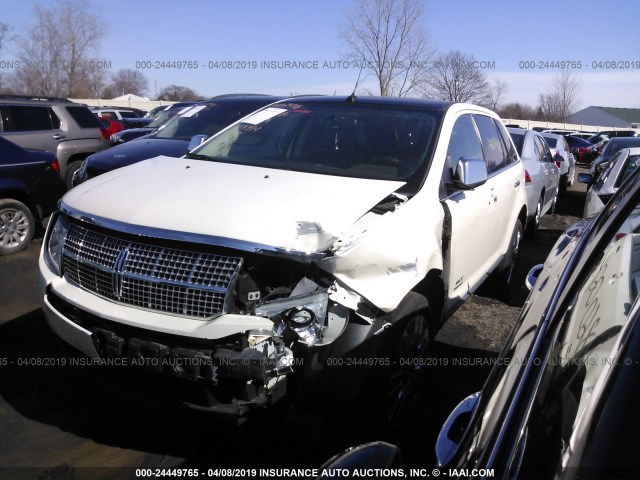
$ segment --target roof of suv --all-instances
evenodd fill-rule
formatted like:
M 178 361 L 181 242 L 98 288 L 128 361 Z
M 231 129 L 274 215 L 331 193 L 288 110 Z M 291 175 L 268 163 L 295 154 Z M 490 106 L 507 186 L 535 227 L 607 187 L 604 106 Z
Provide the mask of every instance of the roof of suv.
M 391 105 L 417 107 L 428 108 L 434 110 L 446 110 L 456 102 L 440 100 L 433 100 L 417 98 L 397 97 L 365 96 L 332 96 L 310 95 L 301 96 L 287 97 L 288 100 L 294 100 L 298 102 L 308 101 L 324 103 L 341 103 L 387 105 Z
M 12 95 L 4 94 L 0 96 L 0 103 L 9 103 L 16 104 L 14 103 L 27 104 L 31 103 L 34 104 L 52 104 L 57 103 L 74 104 L 76 103 L 66 98 L 56 97 L 36 96 L 38 95 L 31 96 L 23 95 Z M 76 104 L 79 105 L 85 105 L 83 104 Z

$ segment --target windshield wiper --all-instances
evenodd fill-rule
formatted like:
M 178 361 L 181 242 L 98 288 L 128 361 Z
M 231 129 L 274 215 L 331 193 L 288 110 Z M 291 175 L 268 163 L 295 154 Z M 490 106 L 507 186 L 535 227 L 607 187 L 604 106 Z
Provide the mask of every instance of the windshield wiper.
M 213 160 L 213 157 L 201 154 L 191 153 L 187 153 L 185 156 L 185 158 L 195 159 L 204 160 Z

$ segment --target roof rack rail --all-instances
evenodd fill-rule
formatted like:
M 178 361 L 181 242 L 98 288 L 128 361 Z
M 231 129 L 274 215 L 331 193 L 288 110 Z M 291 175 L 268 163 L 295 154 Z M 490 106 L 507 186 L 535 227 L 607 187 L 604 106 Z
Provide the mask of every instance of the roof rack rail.
M 52 97 L 36 95 L 22 95 L 4 94 L 0 94 L 0 99 L 15 100 L 22 100 L 45 101 L 56 101 L 70 103 L 75 103 L 67 98 L 57 97 Z

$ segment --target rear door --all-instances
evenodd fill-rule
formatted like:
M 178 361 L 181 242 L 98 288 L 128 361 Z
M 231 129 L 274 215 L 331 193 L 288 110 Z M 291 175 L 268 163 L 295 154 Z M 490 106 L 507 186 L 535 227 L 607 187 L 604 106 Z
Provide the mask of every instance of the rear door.
M 2 118 L 0 135 L 24 148 L 28 148 L 56 152 L 58 143 L 64 138 L 59 118 L 50 106 L 30 105 L 2 105 L 0 109 Z

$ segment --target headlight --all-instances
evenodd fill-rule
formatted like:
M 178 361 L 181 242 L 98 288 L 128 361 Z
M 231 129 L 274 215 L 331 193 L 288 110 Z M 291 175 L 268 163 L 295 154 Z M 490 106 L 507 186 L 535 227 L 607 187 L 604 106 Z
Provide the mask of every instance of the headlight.
M 290 328 L 294 330 L 303 341 L 309 345 L 313 345 L 321 339 L 320 334 L 325 325 L 329 298 L 327 290 L 315 293 L 291 297 L 266 303 L 255 308 L 253 314 L 271 319 L 275 325 L 274 329 L 275 333 L 281 333 L 280 327 L 286 322 Z
M 55 223 L 48 236 L 45 253 L 45 260 L 50 269 L 58 275 L 62 276 L 62 259 L 64 242 L 68 233 L 69 225 L 68 221 L 64 215 L 59 215 L 54 219 Z

